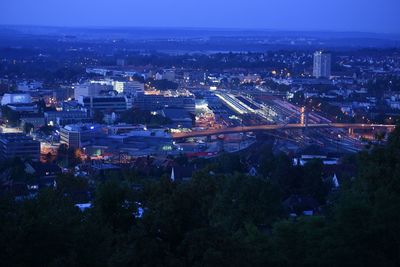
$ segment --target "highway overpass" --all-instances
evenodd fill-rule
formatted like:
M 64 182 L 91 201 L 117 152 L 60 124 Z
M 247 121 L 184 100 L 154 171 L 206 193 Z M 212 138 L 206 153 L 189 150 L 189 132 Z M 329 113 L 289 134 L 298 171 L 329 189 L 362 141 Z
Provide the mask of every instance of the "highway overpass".
M 211 129 L 200 131 L 185 132 L 177 133 L 173 133 L 172 136 L 175 139 L 189 138 L 196 137 L 217 135 L 226 134 L 238 133 L 251 132 L 258 132 L 275 130 L 296 129 L 303 129 L 308 128 L 308 129 L 331 128 L 356 129 L 377 129 L 381 128 L 391 130 L 395 129 L 395 125 L 373 124 L 367 124 L 335 123 L 330 123 L 328 124 L 310 124 L 306 125 L 304 124 L 264 125 L 247 126 L 235 127 L 220 129 Z

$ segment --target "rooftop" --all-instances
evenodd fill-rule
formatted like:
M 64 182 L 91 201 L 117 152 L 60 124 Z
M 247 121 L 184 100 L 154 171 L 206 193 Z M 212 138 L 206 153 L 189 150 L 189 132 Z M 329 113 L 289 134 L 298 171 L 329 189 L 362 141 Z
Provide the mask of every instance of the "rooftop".
M 71 124 L 64 126 L 64 129 L 68 131 L 73 131 L 78 132 L 83 131 L 94 130 L 98 130 L 102 128 L 102 126 L 98 124 L 90 124 L 81 123 L 77 124 Z

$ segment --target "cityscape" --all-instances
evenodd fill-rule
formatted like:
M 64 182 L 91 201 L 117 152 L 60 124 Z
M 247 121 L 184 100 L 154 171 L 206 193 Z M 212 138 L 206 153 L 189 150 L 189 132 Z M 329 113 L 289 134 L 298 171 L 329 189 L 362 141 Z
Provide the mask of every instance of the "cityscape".
M 348 6 L 356 13 L 363 10 L 380 14 L 381 25 L 371 24 L 360 14 L 352 28 L 343 28 L 339 18 L 330 16 L 317 29 L 314 20 L 304 19 L 300 30 L 290 21 L 273 31 L 264 25 L 277 25 L 267 19 L 255 28 L 251 16 L 239 23 L 227 14 L 220 15 L 228 24 L 194 24 L 188 14 L 197 19 L 195 3 L 186 12 L 175 14 L 179 23 L 170 25 L 167 18 L 155 11 L 163 27 L 154 26 L 142 14 L 127 24 L 119 18 L 93 18 L 93 26 L 83 23 L 78 11 L 76 21 L 67 15 L 78 3 L 65 4 L 65 11 L 52 6 L 59 18 L 49 15 L 48 20 L 41 20 L 35 15 L 24 19 L 9 15 L 19 9 L 11 3 L 0 3 L 0 10 L 9 12 L 0 22 L 0 243 L 2 266 L 339 266 L 398 266 L 400 243 L 400 130 L 397 126 L 400 118 L 400 30 L 388 22 L 398 19 L 392 11 L 400 8 L 396 2 L 388 0 L 376 5 L 382 9 L 375 10 L 369 6 Z M 223 1 L 232 14 L 238 14 L 237 4 Z M 44 0 L 36 8 L 39 15 L 46 10 Z M 282 11 L 282 18 L 293 16 L 292 11 Z M 342 10 L 340 0 L 331 12 Z M 98 15 L 107 9 L 99 2 Z M 82 10 L 93 8 L 82 4 Z M 313 10 L 304 10 L 308 17 Z

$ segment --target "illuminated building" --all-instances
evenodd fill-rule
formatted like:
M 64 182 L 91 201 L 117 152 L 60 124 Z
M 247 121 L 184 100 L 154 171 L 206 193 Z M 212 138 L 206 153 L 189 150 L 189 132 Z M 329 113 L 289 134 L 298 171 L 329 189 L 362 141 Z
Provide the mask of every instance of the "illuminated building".
M 128 95 L 135 96 L 139 93 L 145 92 L 144 91 L 144 84 L 140 82 L 136 81 L 129 81 L 124 84 L 124 86 L 123 90 L 124 94 Z
M 100 125 L 94 124 L 69 124 L 60 129 L 60 139 L 61 143 L 65 144 L 69 147 L 79 148 L 88 145 L 92 144 L 95 140 L 103 135 L 102 128 Z
M 32 99 L 30 95 L 31 94 L 21 93 L 7 93 L 2 96 L 1 104 L 2 106 L 12 104 L 27 104 L 32 103 Z
M 44 117 L 47 125 L 64 125 L 74 123 L 83 122 L 88 119 L 87 112 L 83 111 L 76 110 L 73 110 L 69 111 L 52 111 L 44 112 Z
M 111 111 L 118 112 L 126 110 L 132 107 L 131 100 L 129 97 L 125 96 L 106 96 L 88 97 L 84 97 L 80 96 L 78 100 L 79 104 L 80 104 L 89 111 L 91 116 L 93 115 L 95 111 Z
M 152 111 L 161 110 L 167 107 L 172 108 L 182 108 L 191 113 L 195 113 L 195 100 L 193 96 L 168 96 L 160 94 L 146 94 L 140 93 L 134 100 L 133 106 L 143 111 Z
M 76 86 L 74 89 L 74 97 L 77 101 L 77 99 L 82 96 L 87 97 L 93 97 L 98 96 L 103 92 L 112 90 L 114 88 L 110 85 L 98 83 L 86 83 Z
M 239 114 L 244 114 L 249 113 L 249 108 L 247 107 L 237 99 L 233 96 L 228 94 L 222 93 L 217 93 L 216 96 L 221 99 L 223 103 L 224 103 L 230 108 Z
M 323 51 L 317 51 L 314 53 L 313 70 L 313 76 L 317 78 L 330 78 L 331 74 L 331 54 Z
M 113 87 L 113 91 L 114 90 L 119 93 L 125 92 L 124 91 L 124 84 L 126 83 L 119 81 L 113 81 L 112 83 Z

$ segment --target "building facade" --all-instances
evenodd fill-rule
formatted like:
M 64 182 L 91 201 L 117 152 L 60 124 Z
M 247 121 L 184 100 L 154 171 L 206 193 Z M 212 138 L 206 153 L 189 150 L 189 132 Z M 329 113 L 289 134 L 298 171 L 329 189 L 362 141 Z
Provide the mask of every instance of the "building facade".
M 74 90 L 74 97 L 76 100 L 83 96 L 84 97 L 94 97 L 98 96 L 102 94 L 102 92 L 106 92 L 114 89 L 112 85 L 97 83 L 84 83 L 86 84 L 81 84 L 75 87 Z
M 154 111 L 161 110 L 165 108 L 182 108 L 191 113 L 195 114 L 195 101 L 194 97 L 182 96 L 174 96 L 154 95 L 138 94 L 134 101 L 133 106 L 143 111 Z
M 70 111 L 52 111 L 44 112 L 44 116 L 46 124 L 49 125 L 63 125 L 76 123 L 88 121 L 88 119 L 87 112 L 83 111 L 74 110 Z
M 330 78 L 331 74 L 331 54 L 323 51 L 317 51 L 314 53 L 313 70 L 313 76 L 316 78 Z
M 94 116 L 93 115 L 95 111 L 103 111 L 101 112 L 110 111 L 119 112 L 124 111 L 132 107 L 131 101 L 129 97 L 123 96 L 108 96 L 88 97 L 84 97 L 80 96 L 78 101 L 84 108 L 90 112 L 90 116 Z
M 20 133 L 4 133 L 0 135 L 0 157 L 3 159 L 8 159 L 18 157 L 25 159 L 40 160 L 40 142 L 39 142 L 24 134 Z
M 30 94 L 24 93 L 8 93 L 4 94 L 1 100 L 1 104 L 2 106 L 6 105 L 15 104 L 31 104 L 32 102 L 32 98 Z
M 90 124 L 71 124 L 67 125 L 60 129 L 60 139 L 61 143 L 66 144 L 68 147 L 79 148 L 93 143 L 95 139 L 101 137 L 103 133 L 100 125 Z
M 144 84 L 140 82 L 136 81 L 129 81 L 124 84 L 124 88 L 123 90 L 124 94 L 128 95 L 135 96 L 139 93 L 145 92 L 144 91 Z

